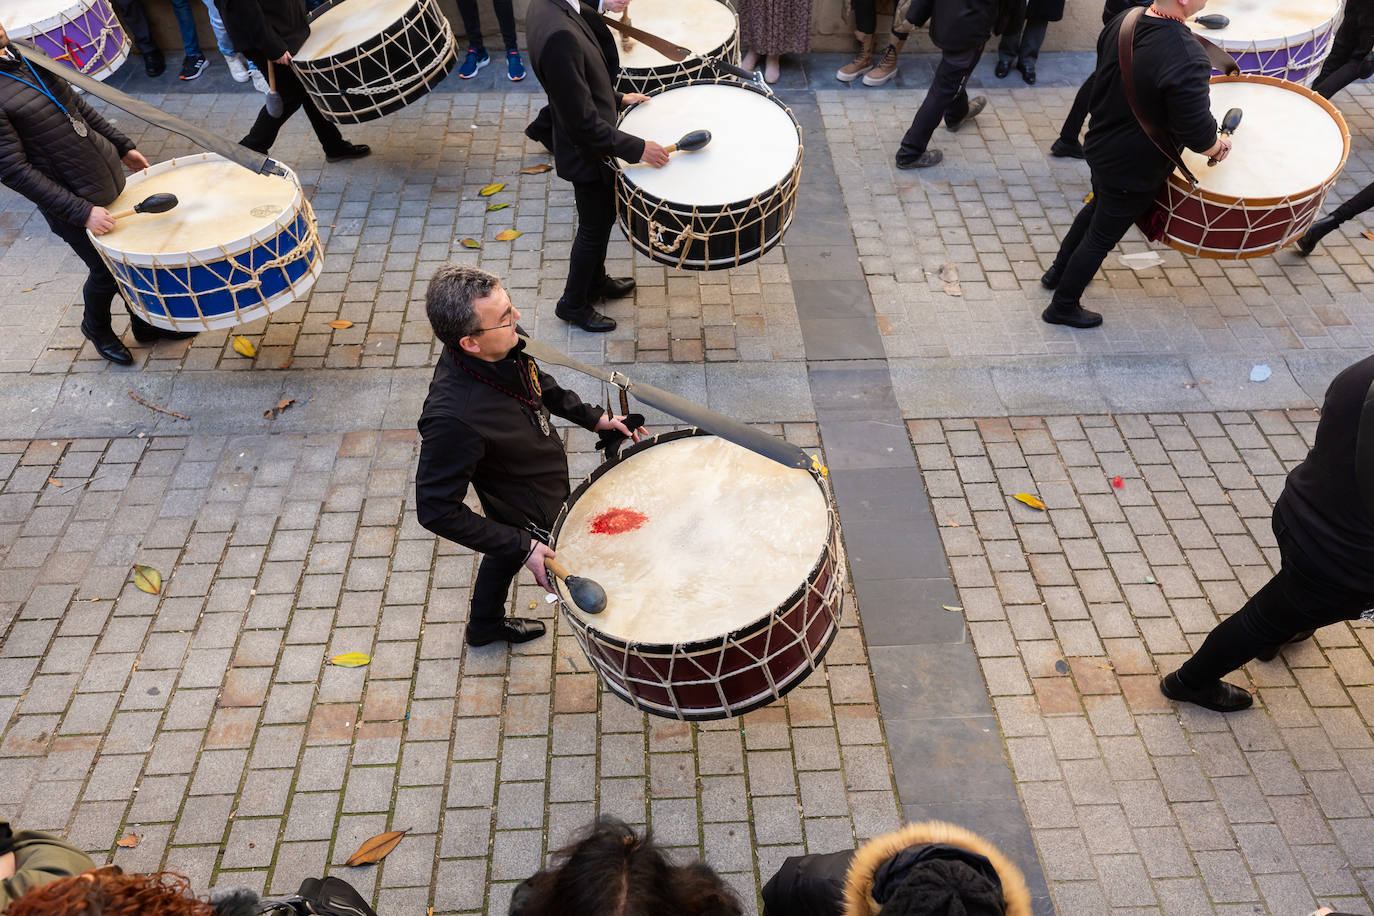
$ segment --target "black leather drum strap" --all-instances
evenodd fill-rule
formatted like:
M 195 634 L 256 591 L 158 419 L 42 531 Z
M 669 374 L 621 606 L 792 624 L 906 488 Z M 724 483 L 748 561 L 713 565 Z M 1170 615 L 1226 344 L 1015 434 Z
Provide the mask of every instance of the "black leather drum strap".
M 1357 437 L 1356 453 L 1357 469 L 1357 483 L 1364 507 L 1370 518 L 1374 520 L 1374 384 L 1371 384 L 1363 405 Z

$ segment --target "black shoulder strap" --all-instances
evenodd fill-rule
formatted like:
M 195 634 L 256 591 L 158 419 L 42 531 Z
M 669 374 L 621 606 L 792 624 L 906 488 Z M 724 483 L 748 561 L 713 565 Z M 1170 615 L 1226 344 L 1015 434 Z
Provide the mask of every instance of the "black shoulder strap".
M 1357 482 L 1363 504 L 1369 517 L 1374 520 L 1374 383 L 1372 383 L 1363 403 L 1356 443 Z

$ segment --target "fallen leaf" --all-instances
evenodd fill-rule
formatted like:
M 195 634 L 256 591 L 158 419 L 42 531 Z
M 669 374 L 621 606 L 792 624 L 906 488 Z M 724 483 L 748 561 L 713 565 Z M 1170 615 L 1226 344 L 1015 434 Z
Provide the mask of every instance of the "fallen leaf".
M 1044 511 L 1046 507 L 1043 501 L 1035 495 L 1027 493 L 1019 493 L 1014 495 L 1014 499 L 1036 510 Z
M 1111 485 L 1115 488 L 1123 490 L 1125 485 L 1122 476 L 1114 476 L 1111 481 Z
M 503 203 L 490 204 L 486 209 L 489 212 L 498 211 L 506 208 L 510 206 L 510 203 Z
M 63 487 L 62 483 L 53 477 L 49 477 L 47 481 L 50 485 L 59 488 Z
M 162 578 L 158 571 L 148 566 L 139 565 L 134 567 L 134 584 L 141 590 L 147 593 L 155 595 L 160 593 Z
M 489 197 L 499 192 L 505 188 L 505 183 L 497 183 L 486 186 L 479 191 L 479 196 L 484 197 Z
M 356 651 L 341 654 L 331 658 L 328 660 L 329 664 L 340 667 L 353 668 L 365 666 L 370 663 L 370 656 L 365 653 Z
M 264 417 L 268 419 L 275 419 L 282 413 L 297 403 L 296 399 L 292 398 L 284 398 L 278 401 L 276 406 L 264 412 Z
M 340 330 L 351 328 L 355 324 L 351 321 L 346 319 L 336 319 L 328 323 L 330 327 Z
M 532 175 L 537 174 L 541 174 L 552 170 L 553 166 L 547 163 L 543 163 L 526 167 L 520 170 L 520 174 Z
M 479 249 L 482 247 L 480 242 L 471 238 L 465 238 L 460 241 L 460 243 L 463 247 L 471 249 Z
M 1145 578 L 1145 584 L 1157 584 L 1155 578 L 1151 575 L 1147 575 Z
M 284 361 L 279 365 L 279 368 L 284 370 L 290 368 L 294 361 L 294 356 Z
M 1087 204 L 1093 200 L 1094 194 L 1092 191 L 1089 191 L 1087 195 L 1083 199 L 1083 203 Z
M 520 237 L 523 233 L 517 230 L 511 229 L 507 229 L 497 234 L 494 238 L 498 241 L 511 241 Z
M 947 611 L 954 612 L 960 612 L 963 610 L 962 606 L 950 605 L 942 605 L 942 608 Z
M 1369 240 L 1374 241 L 1374 233 L 1365 230 L 1362 234 L 1365 238 Z
M 394 849 L 410 828 L 398 831 L 391 831 L 374 836 L 365 841 L 353 855 L 349 857 L 345 864 L 349 866 L 357 866 L 376 863 L 380 861 Z
M 953 521 L 949 521 L 948 524 L 952 527 L 960 527 L 960 523 Z
M 245 337 L 239 336 L 233 339 L 232 348 L 241 355 L 252 359 L 256 354 L 256 350 L 253 344 Z
M 1104 670 L 1115 670 L 1113 665 L 1107 664 L 1098 664 L 1094 667 Z
M 131 833 L 117 840 L 116 846 L 123 848 L 136 848 L 139 844 L 139 840 L 137 836 Z

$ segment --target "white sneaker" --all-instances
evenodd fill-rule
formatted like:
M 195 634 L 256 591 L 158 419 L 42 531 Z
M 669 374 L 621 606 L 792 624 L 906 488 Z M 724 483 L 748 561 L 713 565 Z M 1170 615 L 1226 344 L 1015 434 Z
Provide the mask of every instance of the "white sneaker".
M 251 66 L 248 70 L 249 77 L 251 78 L 254 89 L 260 93 L 267 94 L 270 89 L 269 82 L 259 69 Z
M 225 61 L 231 76 L 235 82 L 241 83 L 248 82 L 250 78 L 248 69 L 242 57 L 238 54 L 231 56 L 225 54 Z

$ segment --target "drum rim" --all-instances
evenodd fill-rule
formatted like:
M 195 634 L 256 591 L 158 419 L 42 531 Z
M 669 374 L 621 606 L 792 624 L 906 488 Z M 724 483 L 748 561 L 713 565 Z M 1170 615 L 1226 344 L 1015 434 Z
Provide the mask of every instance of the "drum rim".
M 51 31 L 51 24 L 59 25 L 74 21 L 76 17 L 66 16 L 72 9 L 81 9 L 84 14 L 97 11 L 102 5 L 109 14 L 103 17 L 108 22 L 112 22 L 123 32 L 122 24 L 118 19 L 109 0 L 73 0 L 71 5 L 36 22 L 18 26 L 13 29 L 6 25 L 7 34 L 14 39 L 27 40 L 38 34 L 45 34 Z M 33 31 L 21 34 L 22 29 L 32 29 Z M 47 24 L 48 28 L 38 28 Z
M 716 47 L 708 51 L 700 52 L 693 50 L 694 57 L 683 61 L 644 67 L 620 66 L 620 75 L 643 78 L 657 76 L 661 72 L 670 72 L 673 68 L 681 66 L 694 59 L 701 67 L 706 65 L 705 57 L 718 57 L 733 43 L 738 43 L 740 28 L 738 10 L 727 0 L 706 0 L 727 8 L 733 18 L 734 28 L 730 35 Z M 674 83 L 673 85 L 682 85 L 682 83 Z
M 426 8 L 432 8 L 439 18 L 447 21 L 436 0 L 413 0 L 396 19 L 377 32 L 362 41 L 336 53 L 316 57 L 292 55 L 292 65 L 298 60 L 308 65 L 320 62 L 330 61 L 361 48 L 367 41 L 386 38 L 392 29 L 418 9 L 423 12 Z M 347 0 L 333 0 L 316 9 L 311 16 L 312 34 L 315 21 L 334 9 L 342 6 Z M 309 43 L 308 36 L 306 42 L 302 47 L 302 52 Z M 322 67 L 307 67 L 307 69 L 325 69 Z
M 1202 201 L 1230 205 L 1243 205 L 1249 208 L 1260 209 L 1277 206 L 1284 202 L 1325 192 L 1339 175 L 1347 162 L 1351 147 L 1351 137 L 1348 125 L 1339 110 L 1331 102 L 1299 83 L 1257 74 L 1213 75 L 1209 84 L 1237 82 L 1257 83 L 1297 92 L 1315 102 L 1332 117 L 1342 133 L 1343 147 L 1341 158 L 1333 173 L 1317 185 L 1280 195 L 1268 197 L 1238 197 L 1208 190 L 1200 186 L 1195 189 L 1175 169 L 1169 173 L 1166 183 L 1188 195 L 1201 197 Z
M 99 249 L 113 257 L 118 254 L 121 263 L 150 268 L 170 268 L 193 267 L 209 261 L 223 261 L 226 255 L 233 256 L 252 249 L 256 245 L 247 243 L 262 243 L 278 237 L 301 217 L 305 200 L 300 182 L 294 171 L 284 164 L 278 163 L 292 183 L 294 192 L 290 207 L 284 209 L 273 222 L 252 233 L 229 240 L 223 245 L 207 248 L 159 253 L 133 251 L 113 246 L 87 231 Z M 147 168 L 131 175 L 125 189 L 136 186 L 148 177 L 170 170 L 180 164 L 187 165 L 208 162 L 230 162 L 218 153 L 204 151 L 186 156 L 179 156 L 153 164 Z
M 786 186 L 795 177 L 799 182 L 799 168 L 804 158 L 805 148 L 803 133 L 799 120 L 788 106 L 772 92 L 750 83 L 743 82 L 730 75 L 705 79 L 691 79 L 657 87 L 645 93 L 650 99 L 663 93 L 688 87 L 706 85 L 718 85 L 750 91 L 770 101 L 780 107 L 790 120 L 797 136 L 798 146 L 796 155 L 787 172 L 776 182 L 758 191 L 751 197 L 720 204 L 681 204 L 708 212 L 722 212 L 738 207 L 749 205 L 763 195 L 770 192 L 775 193 Z M 619 161 L 614 157 L 610 157 L 617 187 L 623 183 L 631 189 L 628 193 L 638 194 L 654 204 L 679 203 L 649 192 L 626 175 L 626 170 L 615 164 Z M 621 129 L 625 117 L 638 106 L 634 105 L 621 112 L 617 120 L 617 129 Z
M 1227 38 L 1216 34 L 1218 30 L 1211 30 L 1192 22 L 1187 23 L 1189 28 L 1194 34 L 1205 38 L 1228 52 L 1261 51 L 1271 51 L 1294 47 L 1312 40 L 1319 40 L 1330 35 L 1334 29 L 1337 19 L 1341 16 L 1343 5 L 1342 0 L 1337 0 L 1331 16 L 1312 28 L 1293 33 L 1260 40 L 1252 39 Z
M 814 467 L 806 469 L 816 483 L 825 502 L 827 515 L 827 531 L 819 556 L 811 566 L 803 582 L 780 603 L 739 627 L 708 638 L 677 643 L 663 643 L 632 640 L 609 634 L 570 610 L 572 603 L 558 590 L 559 603 L 574 626 L 596 636 L 599 641 L 618 649 L 644 648 L 649 650 L 700 651 L 723 648 L 727 640 L 740 639 L 752 635 L 775 616 L 779 609 L 792 607 L 805 593 L 833 553 L 836 568 L 835 575 L 840 575 L 840 552 L 838 548 L 835 511 L 824 475 Z M 556 550 L 559 534 L 573 504 L 604 474 L 633 455 L 660 443 L 698 436 L 718 436 L 699 427 L 686 427 L 649 437 L 622 450 L 614 459 L 603 462 L 587 476 L 567 498 L 551 530 L 550 546 Z

